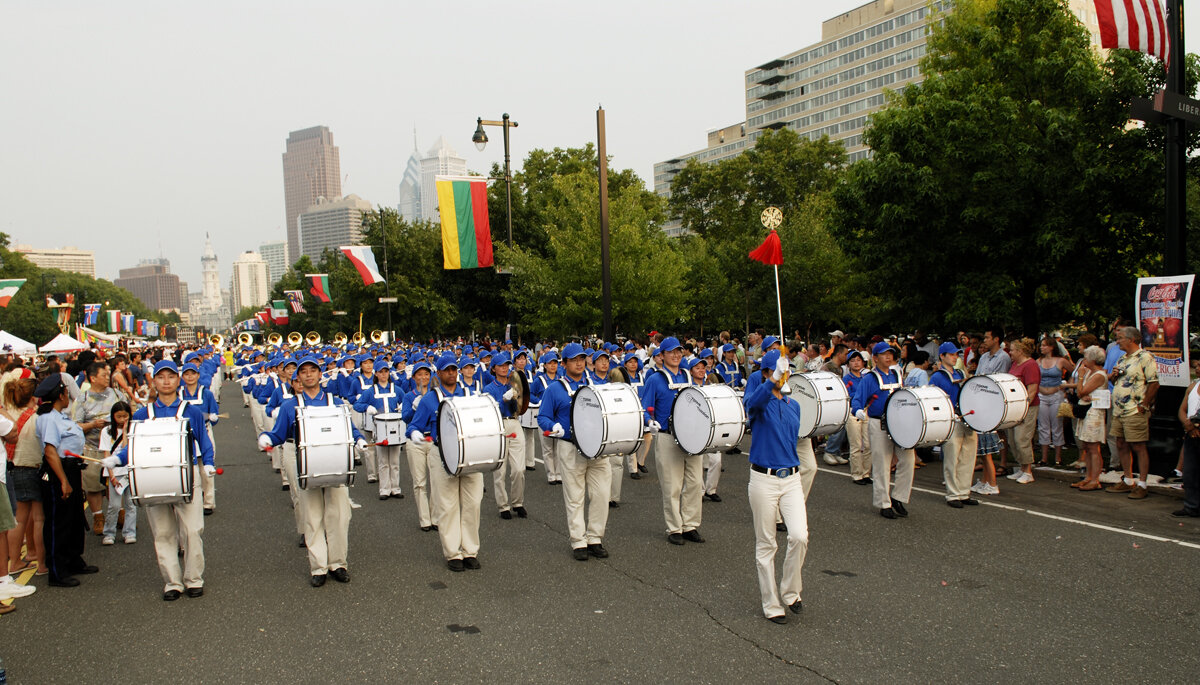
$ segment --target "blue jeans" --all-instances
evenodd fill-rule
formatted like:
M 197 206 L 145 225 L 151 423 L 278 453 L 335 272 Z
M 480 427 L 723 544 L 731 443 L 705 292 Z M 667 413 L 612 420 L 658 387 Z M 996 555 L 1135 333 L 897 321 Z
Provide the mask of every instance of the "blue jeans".
M 843 449 L 846 438 L 846 431 L 844 427 L 828 437 L 825 446 L 825 453 L 834 456 L 839 455 Z
M 137 506 L 133 504 L 129 487 L 127 485 L 123 493 L 118 494 L 110 482 L 108 496 L 108 504 L 103 532 L 103 537 L 115 537 L 118 519 L 118 513 L 120 509 L 124 508 L 126 512 L 122 534 L 123 538 L 127 540 L 136 537 Z

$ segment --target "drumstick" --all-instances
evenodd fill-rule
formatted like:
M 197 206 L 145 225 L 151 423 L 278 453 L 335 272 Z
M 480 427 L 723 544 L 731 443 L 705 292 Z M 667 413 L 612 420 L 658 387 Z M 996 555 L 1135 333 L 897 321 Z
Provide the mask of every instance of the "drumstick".
M 516 433 L 506 434 L 506 438 L 513 439 L 514 439 L 518 436 L 517 435 Z
M 97 463 L 103 463 L 103 460 L 85 456 L 78 454 L 72 452 L 68 450 L 64 450 L 64 455 L 81 459 Z

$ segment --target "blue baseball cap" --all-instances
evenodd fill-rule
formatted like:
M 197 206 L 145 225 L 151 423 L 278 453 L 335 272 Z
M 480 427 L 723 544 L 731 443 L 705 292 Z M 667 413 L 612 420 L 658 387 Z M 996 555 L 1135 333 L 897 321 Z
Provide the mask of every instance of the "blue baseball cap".
M 938 349 L 938 355 L 947 354 L 961 354 L 963 350 L 959 348 L 952 342 L 947 341 L 941 344 Z
M 771 347 L 771 346 L 779 343 L 779 339 L 774 336 L 766 336 L 763 341 L 761 347 L 765 350 Z
M 657 353 L 663 353 L 677 349 L 681 346 L 679 341 L 675 336 L 671 336 L 664 339 L 657 349 Z
M 453 353 L 448 352 L 443 354 L 436 360 L 436 367 L 439 372 L 452 367 L 457 369 L 459 367 L 458 362 Z
M 587 353 L 579 343 L 572 342 L 567 344 L 564 346 L 562 355 L 563 359 L 570 359 L 581 356 L 587 356 Z
M 297 361 L 289 361 L 289 363 L 296 363 L 297 365 L 296 373 L 298 374 L 299 369 L 306 365 L 311 365 L 320 370 L 320 363 L 317 357 L 305 357 Z
M 611 353 L 606 349 L 601 349 L 592 351 L 591 358 L 593 362 L 602 356 L 607 357 L 611 359 Z
M 560 359 L 558 353 L 553 351 L 544 353 L 539 359 L 538 363 L 544 365 L 551 362 L 558 362 Z
M 375 364 L 373 371 L 377 373 L 380 371 L 391 371 L 391 365 L 386 361 L 380 361 Z
M 888 352 L 894 352 L 893 348 L 886 342 L 879 342 L 874 345 L 871 349 L 871 353 L 874 355 L 882 354 Z
M 489 366 L 492 368 L 511 363 L 508 354 L 504 352 L 499 352 L 493 357 Z
M 735 352 L 737 348 L 731 343 L 725 343 L 721 348 L 721 353 Z
M 432 375 L 433 368 L 429 363 L 424 361 L 420 361 L 412 367 L 412 373 L 414 377 L 418 371 L 423 370 L 430 372 Z
M 764 354 L 759 363 L 761 368 L 765 368 L 769 369 L 774 367 L 780 357 L 780 352 L 777 350 L 772 350 Z
M 179 375 L 180 371 L 179 368 L 173 360 L 165 359 L 155 364 L 153 368 L 152 376 L 157 376 L 162 370 L 167 370 Z
M 199 368 L 196 363 L 191 362 L 187 362 L 182 366 L 181 372 L 192 371 L 199 373 Z

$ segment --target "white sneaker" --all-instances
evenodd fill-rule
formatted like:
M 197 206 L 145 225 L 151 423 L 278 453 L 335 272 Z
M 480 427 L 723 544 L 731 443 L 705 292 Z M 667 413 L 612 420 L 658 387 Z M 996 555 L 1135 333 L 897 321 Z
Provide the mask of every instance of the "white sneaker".
M 30 585 L 23 585 L 16 582 L 10 575 L 5 575 L 0 581 L 0 599 L 9 599 L 23 597 L 31 595 L 36 592 L 37 587 Z
M 1032 474 L 1024 472 L 1020 473 L 1022 474 L 1017 479 L 1017 484 L 1026 484 L 1034 482 L 1035 480 Z
M 849 463 L 849 460 L 839 455 L 836 457 L 838 465 L 845 465 Z
M 128 545 L 130 544 L 134 544 L 138 541 L 136 537 L 128 537 L 124 539 L 124 543 Z
M 991 485 L 990 484 L 986 486 L 986 490 L 985 494 L 992 495 L 996 495 L 1000 493 L 1000 491 L 997 486 Z
M 832 455 L 825 453 L 823 457 L 825 464 L 830 465 L 836 465 L 840 462 Z
M 970 488 L 970 491 L 973 492 L 982 494 L 984 485 L 981 480 L 977 480 Z
M 115 541 L 114 537 L 109 536 L 105 536 L 102 540 L 102 545 L 108 546 L 113 545 Z
M 1018 480 L 1024 473 L 1024 472 L 1018 469 L 1008 474 L 1006 478 L 1014 480 Z
M 350 505 L 352 509 L 357 509 L 361 508 L 362 505 L 356 502 L 351 498 L 350 501 Z

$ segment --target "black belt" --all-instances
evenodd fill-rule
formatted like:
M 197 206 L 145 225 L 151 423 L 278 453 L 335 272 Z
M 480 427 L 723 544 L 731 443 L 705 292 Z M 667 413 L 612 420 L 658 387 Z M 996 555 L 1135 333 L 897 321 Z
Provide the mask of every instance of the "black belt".
M 760 466 L 756 464 L 750 464 L 751 470 L 757 472 L 765 474 L 769 476 L 773 476 L 781 478 L 786 478 L 796 474 L 799 472 L 799 467 L 794 467 L 778 469 L 773 469 Z

